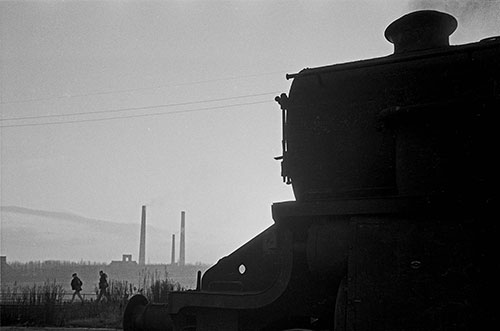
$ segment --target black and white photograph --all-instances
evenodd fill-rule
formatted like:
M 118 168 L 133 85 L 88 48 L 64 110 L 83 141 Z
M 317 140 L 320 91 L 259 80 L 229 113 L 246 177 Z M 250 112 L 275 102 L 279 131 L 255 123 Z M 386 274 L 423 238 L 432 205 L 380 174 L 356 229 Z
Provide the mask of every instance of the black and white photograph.
M 498 323 L 496 299 L 500 294 L 497 270 L 500 266 L 497 243 L 500 233 L 494 211 L 498 205 L 497 115 L 500 110 L 500 0 L 0 0 L 0 330 L 252 331 L 485 331 Z

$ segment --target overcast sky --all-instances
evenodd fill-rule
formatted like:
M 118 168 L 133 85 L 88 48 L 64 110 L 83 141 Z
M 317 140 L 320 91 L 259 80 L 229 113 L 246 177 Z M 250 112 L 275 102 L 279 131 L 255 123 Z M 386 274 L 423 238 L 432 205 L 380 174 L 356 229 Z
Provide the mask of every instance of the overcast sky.
M 67 211 L 90 218 L 123 223 L 140 223 L 141 204 L 148 205 L 148 223 L 178 235 L 181 210 L 186 211 L 187 233 L 187 261 L 214 263 L 271 225 L 271 203 L 294 199 L 291 187 L 281 182 L 279 162 L 272 158 L 281 155 L 281 113 L 273 97 L 283 92 L 287 93 L 291 83 L 284 75 L 306 68 L 388 55 L 394 47 L 383 38 L 384 30 L 392 21 L 413 10 L 426 8 L 447 11 L 459 18 L 459 27 L 451 39 L 452 44 L 471 42 L 500 33 L 500 2 L 496 1 L 293 1 L 0 1 L 1 205 L 56 211 Z M 169 251 L 163 247 L 147 247 L 149 262 L 170 261 Z M 1 254 L 15 260 L 15 253 L 2 248 Z M 165 239 L 165 246 L 170 248 L 170 237 Z

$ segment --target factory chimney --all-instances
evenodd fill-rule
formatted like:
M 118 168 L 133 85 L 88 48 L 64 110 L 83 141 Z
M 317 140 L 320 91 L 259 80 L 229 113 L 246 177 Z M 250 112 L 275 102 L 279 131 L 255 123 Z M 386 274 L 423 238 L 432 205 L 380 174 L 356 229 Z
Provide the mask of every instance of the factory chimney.
M 179 264 L 180 266 L 184 266 L 185 264 L 185 211 L 181 211 L 181 223 L 180 242 L 180 247 Z
M 142 207 L 141 228 L 140 237 L 139 258 L 139 265 L 145 265 L 145 251 L 146 231 L 146 207 L 144 204 Z
M 172 234 L 172 241 L 171 258 L 171 265 L 175 265 L 175 234 Z

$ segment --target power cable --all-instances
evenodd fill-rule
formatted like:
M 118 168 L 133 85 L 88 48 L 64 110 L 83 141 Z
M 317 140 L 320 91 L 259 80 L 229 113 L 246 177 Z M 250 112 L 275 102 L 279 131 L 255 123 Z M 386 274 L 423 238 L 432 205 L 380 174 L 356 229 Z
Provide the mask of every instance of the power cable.
M 0 126 L 0 128 L 25 127 L 32 126 L 54 125 L 59 124 L 79 123 L 86 122 L 95 122 L 111 120 L 126 119 L 144 117 L 157 116 L 177 114 L 184 113 L 204 111 L 211 110 L 221 109 L 251 105 L 269 103 L 274 102 L 274 100 L 267 100 L 265 101 L 260 101 L 227 105 L 223 106 L 208 107 L 204 108 L 199 108 L 184 110 L 166 112 L 152 113 L 135 115 L 112 117 L 107 118 L 91 119 L 87 119 L 66 121 L 39 123 L 24 124 L 6 125 Z
M 76 94 L 65 96 L 67 95 L 53 97 L 37 98 L 10 101 L 6 102 L 0 102 L 0 104 L 14 104 L 44 101 L 64 99 L 93 96 L 132 92 L 164 88 L 173 87 L 194 85 L 215 82 L 221 81 L 236 80 L 240 79 L 258 77 L 271 75 L 278 74 L 284 74 L 284 71 L 277 72 L 272 72 L 257 74 L 229 77 L 197 81 L 182 83 L 173 84 L 167 85 L 162 85 L 151 87 L 147 87 L 126 89 L 106 91 L 88 93 Z
M 124 108 L 108 110 L 85 112 L 74 113 L 68 114 L 58 114 L 48 115 L 32 116 L 9 118 L 0 118 L 0 121 L 18 120 L 37 119 L 45 118 L 62 117 L 74 116 L 95 114 L 112 113 L 139 110 L 159 108 L 164 108 L 177 106 L 181 106 L 204 103 L 224 101 L 245 98 L 268 95 L 274 94 L 278 94 L 281 92 L 277 91 L 275 92 L 270 92 L 254 94 L 250 94 L 231 97 L 226 98 L 210 99 L 197 101 L 178 103 L 166 104 L 149 106 Z

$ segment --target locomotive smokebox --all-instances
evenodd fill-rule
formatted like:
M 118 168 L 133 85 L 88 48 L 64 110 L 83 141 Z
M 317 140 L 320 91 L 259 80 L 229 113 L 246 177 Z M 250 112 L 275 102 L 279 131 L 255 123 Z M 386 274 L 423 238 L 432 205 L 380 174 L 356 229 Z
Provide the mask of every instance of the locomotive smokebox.
M 388 41 L 394 44 L 394 52 L 395 54 L 413 51 L 429 49 L 449 46 L 449 37 L 455 30 L 458 24 L 456 19 L 452 16 L 448 14 L 436 11 L 428 10 L 424 10 L 411 13 L 403 16 L 389 25 L 385 31 L 385 36 Z

